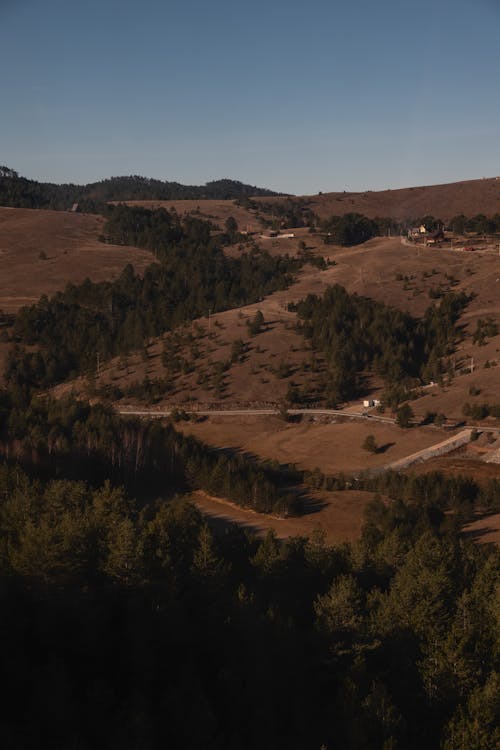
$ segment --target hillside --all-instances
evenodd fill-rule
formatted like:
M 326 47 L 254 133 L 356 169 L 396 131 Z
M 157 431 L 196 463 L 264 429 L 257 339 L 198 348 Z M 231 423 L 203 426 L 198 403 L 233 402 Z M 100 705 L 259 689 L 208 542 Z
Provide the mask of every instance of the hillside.
M 500 213 L 500 177 L 445 184 L 415 187 L 393 190 L 356 192 L 334 192 L 308 196 L 273 196 L 256 194 L 249 200 L 198 199 L 194 200 L 126 200 L 130 204 L 153 208 L 162 207 L 175 210 L 181 215 L 190 214 L 210 218 L 222 227 L 227 217 L 232 216 L 238 221 L 240 228 L 252 232 L 261 232 L 271 224 L 293 228 L 296 232 L 298 227 L 304 228 L 321 220 L 350 213 L 359 213 L 372 219 L 383 218 L 401 222 L 416 221 L 426 216 L 433 216 L 445 222 L 462 214 L 469 218 L 481 214 L 490 217 Z
M 50 295 L 65 288 L 68 283 L 78 283 L 88 277 L 97 282 L 116 278 L 126 264 L 131 263 L 138 272 L 142 272 L 152 261 L 152 253 L 138 248 L 105 244 L 98 240 L 104 221 L 101 216 L 43 210 L 0 208 L 0 308 L 7 312 L 15 312 L 19 307 L 36 302 L 42 294 Z
M 361 213 L 371 218 L 380 217 L 390 217 L 401 221 L 431 215 L 440 218 L 445 221 L 457 215 L 473 216 L 480 213 L 490 216 L 500 212 L 500 177 L 494 177 L 446 184 L 413 187 L 392 190 L 355 192 L 332 192 L 292 199 L 298 202 L 306 203 L 308 208 L 321 218 L 353 212 Z M 279 198 L 261 198 L 256 198 L 256 202 L 276 203 L 281 202 Z
M 273 217 L 273 205 L 295 205 L 298 211 L 311 212 L 322 219 L 335 215 L 356 212 L 371 218 L 388 217 L 401 221 L 432 215 L 446 221 L 457 215 L 473 216 L 481 213 L 490 216 L 500 212 L 500 177 L 495 177 L 441 184 L 375 191 L 370 190 L 357 192 L 339 191 L 306 196 L 293 196 L 229 179 L 214 180 L 202 185 L 184 185 L 178 182 L 154 179 L 136 175 L 115 177 L 82 185 L 45 183 L 19 176 L 15 170 L 0 166 L 0 206 L 69 210 L 74 203 L 82 202 L 84 210 L 99 210 L 99 204 L 116 201 L 153 203 L 175 208 L 181 213 L 192 213 L 200 209 L 204 213 L 211 213 L 214 218 L 222 219 L 235 211 L 234 201 L 251 202 L 255 207 L 240 216 L 242 226 L 247 224 L 250 231 L 262 229 L 263 223 L 255 214 L 259 208 L 268 219 Z
M 7 167 L 0 167 L 0 205 L 24 208 L 50 208 L 60 210 L 69 210 L 75 202 L 97 202 L 133 200 L 223 199 L 227 200 L 256 195 L 275 196 L 275 192 L 262 188 L 245 184 L 237 180 L 223 179 L 211 181 L 202 186 L 188 186 L 175 182 L 164 181 L 135 175 L 131 176 L 115 177 L 83 185 L 45 183 L 19 176 L 17 172 Z

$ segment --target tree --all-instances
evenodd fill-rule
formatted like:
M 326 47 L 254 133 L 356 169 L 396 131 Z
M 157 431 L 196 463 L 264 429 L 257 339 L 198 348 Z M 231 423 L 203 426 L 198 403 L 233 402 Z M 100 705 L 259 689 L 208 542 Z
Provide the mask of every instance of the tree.
M 337 637 L 351 631 L 355 632 L 360 628 L 363 618 L 363 593 L 355 579 L 349 575 L 342 575 L 336 579 L 326 594 L 318 596 L 314 604 L 314 610 L 316 614 L 319 629 L 330 634 L 335 634 Z
M 132 521 L 130 518 L 125 518 L 118 526 L 114 528 L 110 536 L 108 557 L 104 567 L 106 573 L 116 580 L 125 585 L 129 585 L 138 581 L 141 564 L 141 559 L 136 530 Z
M 223 569 L 223 562 L 217 555 L 213 536 L 207 524 L 203 524 L 198 537 L 198 546 L 194 553 L 193 560 L 193 572 L 199 577 L 204 580 L 218 577 Z
M 378 446 L 376 442 L 375 438 L 373 434 L 369 434 L 365 439 L 361 447 L 368 452 L 373 453 L 378 453 Z
M 226 232 L 229 237 L 231 241 L 234 241 L 238 232 L 238 225 L 236 221 L 233 216 L 229 216 L 225 223 Z
M 396 414 L 396 423 L 402 428 L 407 428 L 411 426 L 411 423 L 414 417 L 413 411 L 410 405 L 406 403 L 397 409 Z
M 262 312 L 259 309 L 254 316 L 251 321 L 247 321 L 248 328 L 251 335 L 256 335 L 261 332 L 264 321 L 264 317 Z
M 242 339 L 237 339 L 232 342 L 230 358 L 231 363 L 233 364 L 239 361 L 242 361 L 245 350 L 245 345 Z

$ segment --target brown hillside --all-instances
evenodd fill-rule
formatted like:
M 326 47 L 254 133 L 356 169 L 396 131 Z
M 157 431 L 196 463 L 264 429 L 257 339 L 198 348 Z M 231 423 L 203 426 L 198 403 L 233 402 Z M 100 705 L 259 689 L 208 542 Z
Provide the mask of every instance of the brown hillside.
M 16 311 L 19 307 L 36 302 L 43 293 L 49 295 L 64 289 L 68 282 L 82 282 L 87 276 L 94 281 L 108 280 L 117 277 L 125 265 L 131 263 L 139 273 L 152 262 L 152 254 L 136 248 L 103 244 L 97 239 L 102 230 L 103 218 L 99 216 L 55 211 L 8 208 L 0 207 L 0 309 L 10 312 Z M 39 257 L 43 253 L 46 259 Z
M 308 202 L 308 207 L 322 218 L 353 212 L 357 212 L 372 218 L 377 217 L 392 217 L 399 220 L 421 217 L 425 215 L 432 215 L 446 221 L 458 214 L 473 216 L 480 213 L 492 215 L 500 211 L 500 177 L 494 177 L 439 185 L 423 186 L 392 190 L 356 192 L 334 192 L 294 199 Z M 265 198 L 257 197 L 255 201 L 269 203 L 282 201 L 282 198 Z
M 211 332 L 206 317 L 176 335 L 176 353 L 188 366 L 172 374 L 162 364 L 161 354 L 169 334 L 149 344 L 147 358 L 138 353 L 128 356 L 126 365 L 118 358 L 104 366 L 97 385 L 115 385 L 125 390 L 135 381 L 142 382 L 145 377 L 167 379 L 171 386 L 158 404 L 186 404 L 189 400 L 205 403 L 267 403 L 285 399 L 290 383 L 314 400 L 321 399 L 319 380 L 322 370 L 321 358 L 313 369 L 309 344 L 294 329 L 296 314 L 287 310 L 288 303 L 299 301 L 309 293 L 322 294 L 328 285 L 339 283 L 349 290 L 421 316 L 434 301 L 430 296 L 431 290 L 465 292 L 475 295 L 462 317 L 465 339 L 459 344 L 455 357 L 457 376 L 453 384 L 443 389 L 436 386 L 414 404 L 415 413 L 423 417 L 427 411 L 442 412 L 453 418 L 460 418 L 464 400 L 475 402 L 485 398 L 494 402 L 500 401 L 500 395 L 495 395 L 497 367 L 484 369 L 485 362 L 499 362 L 500 336 L 493 337 L 483 347 L 473 343 L 471 339 L 479 318 L 493 318 L 500 325 L 500 299 L 499 294 L 500 258 L 492 253 L 467 253 L 457 250 L 424 248 L 401 244 L 399 239 L 378 238 L 355 248 L 324 247 L 334 265 L 323 271 L 306 266 L 290 289 L 272 294 L 257 303 L 211 316 Z M 219 394 L 216 387 L 217 363 L 229 361 L 233 342 L 240 338 L 246 347 L 243 357 L 221 373 Z M 247 324 L 260 308 L 266 322 L 261 333 L 250 337 Z M 474 375 L 457 374 L 473 356 L 475 362 Z M 482 390 L 478 398 L 467 396 L 471 382 Z M 370 378 L 367 385 L 379 392 L 381 384 Z M 194 342 L 189 339 L 188 333 L 194 334 Z M 289 366 L 282 372 L 282 363 Z

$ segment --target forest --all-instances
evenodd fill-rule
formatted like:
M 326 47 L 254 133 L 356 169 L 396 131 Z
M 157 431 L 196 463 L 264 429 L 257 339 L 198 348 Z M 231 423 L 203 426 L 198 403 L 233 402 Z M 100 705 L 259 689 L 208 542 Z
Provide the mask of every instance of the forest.
M 34 400 L 28 408 L 16 406 L 9 392 L 0 395 L 2 461 L 0 465 L 0 559 L 4 682 L 9 686 L 0 708 L 3 745 L 12 748 L 188 748 L 195 750 L 321 750 L 421 750 L 496 750 L 500 743 L 500 551 L 465 540 L 460 533 L 460 511 L 454 500 L 473 491 L 438 477 L 378 479 L 380 492 L 368 506 L 361 541 L 331 547 L 319 530 L 310 537 L 279 541 L 272 532 L 261 538 L 235 527 L 210 527 L 183 495 L 186 480 L 204 485 L 207 466 L 218 462 L 197 445 L 160 426 L 121 423 L 101 406 Z M 244 485 L 249 467 L 234 464 L 234 477 Z M 219 465 L 219 483 L 227 482 L 230 465 Z M 155 464 L 162 482 L 145 481 Z
M 0 168 L 0 205 L 21 208 L 67 210 L 71 209 L 73 204 L 81 201 L 89 208 L 91 202 L 101 205 L 108 201 L 145 200 L 159 200 L 234 199 L 245 196 L 272 196 L 277 194 L 272 191 L 229 179 L 224 179 L 212 181 L 203 186 L 187 186 L 179 183 L 153 179 L 135 175 L 111 178 L 84 185 L 45 183 L 23 177 L 11 168 L 4 166 Z
M 309 295 L 296 306 L 301 331 L 311 342 L 314 349 L 324 357 L 327 371 L 325 379 L 326 398 L 332 405 L 358 395 L 363 387 L 363 374 L 371 370 L 384 379 L 389 389 L 393 386 L 403 387 L 439 379 L 444 371 L 443 358 L 452 353 L 454 344 L 459 334 L 456 323 L 469 298 L 464 294 L 448 293 L 439 303 L 428 308 L 421 321 L 399 310 L 368 298 L 348 293 L 341 285 L 334 285 L 326 290 L 323 296 Z
M 100 404 L 93 406 L 69 397 L 56 400 L 35 397 L 30 403 L 20 402 L 12 392 L 0 389 L 0 457 L 36 469 L 37 475 L 51 477 L 65 476 L 71 478 L 92 477 L 94 482 L 109 479 L 133 489 L 148 497 L 153 493 L 162 491 L 166 493 L 165 486 L 184 492 L 200 488 L 262 513 L 272 512 L 282 517 L 300 512 L 300 503 L 291 486 L 296 477 L 247 459 L 244 455 L 210 449 L 198 440 L 176 431 L 172 426 L 121 418 L 111 409 Z

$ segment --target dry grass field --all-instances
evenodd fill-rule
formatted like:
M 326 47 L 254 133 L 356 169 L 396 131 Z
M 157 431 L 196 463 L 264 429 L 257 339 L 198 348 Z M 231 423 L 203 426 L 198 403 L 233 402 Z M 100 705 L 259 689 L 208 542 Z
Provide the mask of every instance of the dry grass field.
M 341 417 L 335 422 L 321 422 L 321 417 L 304 417 L 300 423 L 287 423 L 277 417 L 261 416 L 214 416 L 200 422 L 180 422 L 176 427 L 185 433 L 194 435 L 210 445 L 238 450 L 261 459 L 268 459 L 287 465 L 294 465 L 300 469 L 313 470 L 318 467 L 324 474 L 357 473 L 363 470 L 382 466 L 439 442 L 449 436 L 445 431 L 432 427 L 404 430 L 395 425 L 350 419 Z M 381 452 L 372 454 L 361 448 L 367 434 L 373 434 Z
M 0 309 L 14 313 L 19 307 L 36 302 L 42 294 L 50 295 L 65 288 L 68 282 L 78 283 L 88 277 L 95 281 L 109 280 L 117 277 L 126 264 L 131 263 L 139 273 L 152 262 L 152 254 L 137 248 L 103 244 L 97 239 L 102 230 L 103 220 L 100 216 L 54 211 L 8 208 L 0 207 Z M 40 254 L 45 254 L 46 259 L 41 259 Z
M 364 518 L 364 510 L 367 504 L 373 497 L 373 493 L 352 490 L 344 492 L 311 492 L 309 496 L 309 509 L 306 502 L 305 514 L 296 518 L 277 518 L 263 515 L 239 507 L 222 499 L 211 496 L 201 491 L 192 493 L 191 499 L 204 514 L 214 523 L 235 523 L 262 535 L 273 529 L 279 539 L 295 536 L 309 536 L 317 529 L 322 529 L 325 533 L 327 542 L 331 544 L 357 540 L 360 537 Z

